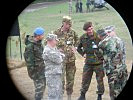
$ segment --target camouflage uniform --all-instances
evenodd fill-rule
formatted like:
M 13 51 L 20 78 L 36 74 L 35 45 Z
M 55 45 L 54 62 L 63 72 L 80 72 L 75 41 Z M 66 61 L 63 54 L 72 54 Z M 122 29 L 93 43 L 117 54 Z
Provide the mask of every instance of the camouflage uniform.
M 76 70 L 75 62 L 76 58 L 74 53 L 72 52 L 72 48 L 77 46 L 78 38 L 78 37 L 75 31 L 71 29 L 70 28 L 67 32 L 63 32 L 60 27 L 58 30 L 54 31 L 54 35 L 55 34 L 57 35 L 59 40 L 58 45 L 57 44 L 58 49 L 62 49 L 64 54 L 65 54 L 66 57 L 65 57 L 63 65 L 64 66 L 63 69 L 63 89 L 64 87 L 65 81 L 64 77 L 65 75 L 65 71 L 66 73 L 66 90 L 68 95 L 71 95 L 73 91 L 74 79 L 75 74 Z
M 125 48 L 124 44 L 122 40 L 116 36 L 112 37 L 108 36 L 105 36 L 107 37 L 103 39 L 99 44 L 99 48 L 101 48 L 100 51 L 103 52 L 104 58 L 104 67 L 106 70 L 106 74 L 108 78 L 108 81 L 110 90 L 110 94 L 111 100 L 114 100 L 119 94 L 122 90 L 125 85 L 127 80 L 127 75 L 128 77 L 125 61 Z
M 34 37 L 30 36 L 27 36 L 25 40 L 25 46 L 26 44 L 25 51 L 24 55 L 27 67 L 28 74 L 31 79 L 33 79 L 35 88 L 35 100 L 41 100 L 43 98 L 43 94 L 45 90 L 45 85 L 46 85 L 44 72 L 45 68 L 44 62 L 42 57 L 43 51 L 43 47 L 41 41 L 34 41 Z
M 80 38 L 80 43 L 79 43 L 77 51 L 83 56 L 85 54 L 86 54 L 86 58 L 85 63 L 83 70 L 82 83 L 81 93 L 85 93 L 84 94 L 87 92 L 91 82 L 91 79 L 94 71 L 96 74 L 96 79 L 98 84 L 97 87 L 98 90 L 97 93 L 98 94 L 102 95 L 104 92 L 104 85 L 103 80 L 104 74 L 103 65 L 102 61 L 98 59 L 99 54 L 98 56 L 96 53 L 97 50 L 95 50 L 91 47 L 93 46 L 92 42 L 96 44 L 97 46 L 99 42 L 99 39 L 94 31 L 94 35 L 93 37 L 89 37 L 87 34 L 83 34 Z
M 61 76 L 62 72 L 63 66 L 62 64 L 64 55 L 57 50 L 57 48 L 52 48 L 47 45 L 46 47 L 45 45 L 43 56 L 45 63 L 46 67 L 45 68 L 45 72 L 46 80 L 48 88 L 48 100 L 62 100 L 63 98 L 62 82 Z

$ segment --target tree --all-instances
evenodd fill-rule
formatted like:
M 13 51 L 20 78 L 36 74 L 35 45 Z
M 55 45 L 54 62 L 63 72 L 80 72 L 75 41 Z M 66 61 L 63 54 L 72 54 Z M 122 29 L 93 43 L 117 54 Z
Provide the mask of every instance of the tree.
M 72 13 L 72 0 L 69 0 L 69 17 Z

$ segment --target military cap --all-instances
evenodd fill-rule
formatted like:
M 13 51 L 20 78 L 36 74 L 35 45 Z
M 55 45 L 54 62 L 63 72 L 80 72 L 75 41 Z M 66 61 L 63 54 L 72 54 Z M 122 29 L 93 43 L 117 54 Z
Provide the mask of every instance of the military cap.
M 43 35 L 45 32 L 45 30 L 41 27 L 37 27 L 34 31 L 34 35 Z
M 104 28 L 105 32 L 108 32 L 106 33 L 114 31 L 115 27 L 116 26 L 110 25 L 112 26 L 108 26 Z
M 59 41 L 57 37 L 57 35 L 50 33 L 49 33 L 46 38 L 47 41 L 54 40 L 54 39 L 58 41 Z
M 70 25 L 72 24 L 71 17 L 69 16 L 63 16 L 62 24 L 64 22 L 71 24 Z
M 92 26 L 92 22 L 86 22 L 83 27 L 83 31 L 84 29 L 85 31 L 90 27 Z
M 98 31 L 97 29 L 97 34 L 101 36 L 106 36 L 107 34 L 104 29 L 99 29 Z

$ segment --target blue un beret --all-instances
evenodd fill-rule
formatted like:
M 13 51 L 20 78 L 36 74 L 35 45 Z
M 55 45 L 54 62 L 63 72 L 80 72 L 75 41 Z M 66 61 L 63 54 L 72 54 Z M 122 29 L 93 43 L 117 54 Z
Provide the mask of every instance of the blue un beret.
M 34 35 L 43 35 L 45 32 L 45 30 L 41 27 L 37 27 L 34 31 Z

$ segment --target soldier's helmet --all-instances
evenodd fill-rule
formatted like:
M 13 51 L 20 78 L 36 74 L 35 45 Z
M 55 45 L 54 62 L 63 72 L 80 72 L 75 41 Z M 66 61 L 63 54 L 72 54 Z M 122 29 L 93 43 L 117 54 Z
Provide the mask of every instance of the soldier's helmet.
M 50 41 L 55 39 L 55 40 L 59 41 L 57 37 L 57 35 L 50 33 L 49 33 L 46 38 L 47 41 Z
M 63 18 L 62 23 L 66 22 L 67 23 L 71 25 L 72 25 L 72 21 L 70 16 L 63 16 Z
M 111 25 L 112 26 L 108 26 L 103 29 L 106 31 L 104 32 L 109 33 L 115 30 L 115 26 Z
M 88 28 L 92 26 L 92 22 L 86 22 L 83 27 L 83 29 L 85 32 Z

